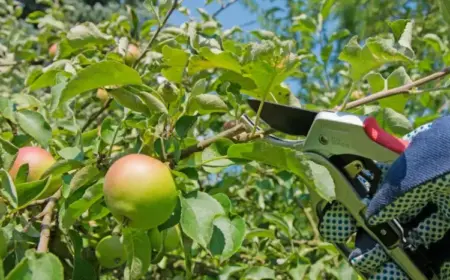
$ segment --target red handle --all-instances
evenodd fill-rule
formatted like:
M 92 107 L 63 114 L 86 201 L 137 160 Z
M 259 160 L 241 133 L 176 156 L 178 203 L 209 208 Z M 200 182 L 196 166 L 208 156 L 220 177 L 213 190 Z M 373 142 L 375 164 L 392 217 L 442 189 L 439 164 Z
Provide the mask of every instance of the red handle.
M 375 142 L 379 144 L 396 153 L 401 154 L 406 149 L 409 144 L 409 142 L 405 140 L 396 137 L 388 133 L 381 128 L 378 124 L 375 118 L 369 116 L 364 122 L 364 129 L 369 138 Z

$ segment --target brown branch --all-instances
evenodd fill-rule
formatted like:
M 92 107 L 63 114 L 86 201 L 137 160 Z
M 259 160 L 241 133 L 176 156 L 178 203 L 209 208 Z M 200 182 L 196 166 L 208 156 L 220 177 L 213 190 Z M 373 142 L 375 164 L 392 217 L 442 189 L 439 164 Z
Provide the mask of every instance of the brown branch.
M 145 56 L 150 49 L 157 37 L 166 24 L 171 15 L 174 11 L 176 8 L 178 4 L 178 0 L 174 0 L 174 1 L 170 9 L 166 15 L 162 23 L 160 23 L 157 29 L 147 45 L 142 53 L 135 62 L 134 61 L 133 67 L 136 67 L 138 64 Z
M 84 132 L 97 118 L 99 116 L 106 110 L 108 109 L 108 108 L 111 104 L 113 100 L 113 98 L 109 98 L 105 103 L 101 109 L 99 110 L 88 119 L 82 128 L 81 132 Z
M 38 216 L 43 216 L 41 226 L 41 230 L 39 242 L 37 249 L 37 252 L 47 252 L 50 239 L 50 232 L 51 224 L 52 220 L 53 210 L 56 205 L 57 200 L 61 197 L 61 190 L 58 190 L 54 195 L 50 197 L 48 202 L 44 209 Z
M 221 6 L 221 8 L 217 10 L 217 11 L 213 13 L 212 17 L 215 18 L 222 12 L 229 7 L 239 1 L 237 0 L 232 0 L 227 3 Z
M 185 149 L 181 151 L 181 154 L 180 159 L 183 159 L 188 157 L 193 153 L 202 151 L 212 144 L 213 143 L 217 141 L 221 138 L 232 138 L 236 136 L 245 131 L 245 125 L 243 124 L 239 124 L 235 126 L 218 134 L 215 136 L 202 141 L 194 145 L 190 146 Z M 171 166 L 175 166 L 175 162 L 173 162 L 174 154 L 175 153 L 168 154 L 168 158 L 171 159 Z
M 338 111 L 345 109 L 350 109 L 385 98 L 396 95 L 405 93 L 409 94 L 411 89 L 444 77 L 450 74 L 450 67 L 449 67 L 442 70 L 408 84 L 395 88 L 381 91 L 360 99 L 349 103 L 345 107 L 341 106 L 334 107 Z

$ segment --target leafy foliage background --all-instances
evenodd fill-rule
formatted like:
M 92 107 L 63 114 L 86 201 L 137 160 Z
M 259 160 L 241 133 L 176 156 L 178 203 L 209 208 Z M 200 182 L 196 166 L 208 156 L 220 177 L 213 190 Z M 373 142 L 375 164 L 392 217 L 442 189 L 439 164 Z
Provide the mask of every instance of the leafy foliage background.
M 0 278 L 13 279 L 124 279 L 355 279 L 359 278 L 332 246 L 320 240 L 309 204 L 307 185 L 317 188 L 320 193 L 332 197 L 334 187 L 324 180 L 299 152 L 272 146 L 252 137 L 237 124 L 243 112 L 255 117 L 244 102 L 249 96 L 280 103 L 320 110 L 348 104 L 347 111 L 374 116 L 387 131 L 400 136 L 448 111 L 448 78 L 432 80 L 371 103 L 364 102 L 364 98 L 377 92 L 397 88 L 444 68 L 449 62 L 449 8 L 445 1 L 281 0 L 270 10 L 260 10 L 257 0 L 220 2 L 224 10 L 230 5 L 242 5 L 258 16 L 262 29 L 244 33 L 239 26 L 224 30 L 214 16 L 199 8 L 201 18 L 175 26 L 163 22 L 172 9 L 173 1 L 22 1 L 0 0 L 0 136 L 2 195 L 2 233 L 8 237 L 7 252 L 3 259 Z M 181 229 L 183 246 L 167 254 L 149 246 L 144 233 L 127 229 L 118 230 L 125 238 L 130 257 L 126 264 L 116 269 L 100 268 L 93 252 L 97 242 L 118 227 L 104 204 L 101 189 L 105 172 L 114 160 L 126 154 L 136 152 L 147 154 L 170 162 L 180 195 L 179 211 L 161 229 L 176 226 Z M 18 148 L 32 144 L 47 148 L 59 160 L 46 176 L 65 176 L 60 196 L 56 203 L 48 253 L 34 251 L 40 240 L 41 220 L 31 218 L 43 212 L 44 204 L 12 182 L 6 172 Z M 137 44 L 144 55 L 135 64 L 124 60 L 129 43 Z M 46 187 L 47 177 L 28 187 L 37 194 Z M 98 88 L 107 88 L 109 96 L 106 101 L 95 95 Z M 49 56 L 48 49 L 54 43 L 59 44 L 56 57 Z M 182 3 L 177 8 L 180 12 L 190 15 Z M 201 5 L 208 5 L 216 1 L 206 0 Z M 214 139 L 205 146 L 205 139 Z M 361 104 L 351 103 L 359 99 Z

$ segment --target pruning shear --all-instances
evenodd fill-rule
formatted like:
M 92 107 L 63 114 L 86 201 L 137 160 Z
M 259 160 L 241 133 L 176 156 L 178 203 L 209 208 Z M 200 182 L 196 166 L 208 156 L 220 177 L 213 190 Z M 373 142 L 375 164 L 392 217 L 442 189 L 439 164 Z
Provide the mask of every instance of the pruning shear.
M 376 226 L 372 226 L 367 223 L 364 215 L 366 206 L 365 202 L 373 196 L 377 189 L 381 176 L 381 170 L 377 167 L 376 162 L 391 163 L 406 149 L 409 143 L 388 133 L 381 128 L 374 117 L 357 115 L 346 112 L 320 111 L 319 112 L 273 103 L 251 99 L 247 102 L 256 113 L 261 105 L 260 118 L 274 130 L 290 135 L 306 137 L 301 140 L 286 140 L 273 135 L 268 135 L 263 139 L 274 144 L 302 151 L 308 159 L 326 168 L 329 172 L 335 184 L 335 199 L 342 203 L 356 220 L 359 227 L 377 241 L 392 259 L 413 280 L 438 279 L 438 273 L 432 269 L 424 251 L 414 248 L 407 242 L 405 235 L 411 229 L 395 220 Z M 314 189 L 308 187 L 315 218 L 320 222 L 330 202 L 321 197 Z M 352 250 L 344 243 L 332 243 L 347 260 Z M 245 114 L 241 119 L 249 129 L 254 129 L 255 123 Z M 360 273 L 362 278 L 366 279 L 370 276 Z

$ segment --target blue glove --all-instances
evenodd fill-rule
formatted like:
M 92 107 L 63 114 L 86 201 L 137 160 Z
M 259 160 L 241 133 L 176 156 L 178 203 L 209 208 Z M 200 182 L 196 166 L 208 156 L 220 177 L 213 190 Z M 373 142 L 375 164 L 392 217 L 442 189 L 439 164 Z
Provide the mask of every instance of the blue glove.
M 390 166 L 380 163 L 378 164 L 383 173 L 381 183 L 376 193 L 369 203 L 367 208 L 366 217 L 369 224 L 376 225 L 396 218 L 401 224 L 413 223 L 413 229 L 408 232 L 406 236 L 408 242 L 416 248 L 426 249 L 428 257 L 432 260 L 434 270 L 438 272 L 441 279 L 450 279 L 450 254 L 449 250 L 450 238 L 450 117 L 443 117 L 430 124 L 424 125 L 403 138 L 411 143 L 402 155 Z M 340 243 L 346 242 L 351 235 L 356 232 L 355 249 L 350 255 L 349 260 L 356 270 L 370 275 L 370 279 L 410 279 L 407 275 L 392 261 L 379 244 L 364 232 L 359 233 L 355 220 L 339 202 L 333 202 L 324 216 L 319 226 L 319 230 L 326 241 Z M 420 218 L 417 223 L 418 214 Z

